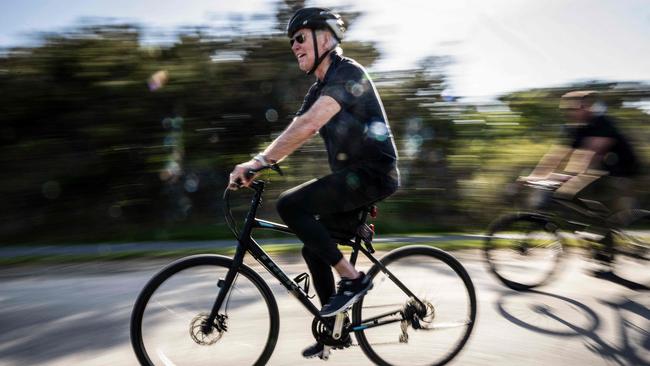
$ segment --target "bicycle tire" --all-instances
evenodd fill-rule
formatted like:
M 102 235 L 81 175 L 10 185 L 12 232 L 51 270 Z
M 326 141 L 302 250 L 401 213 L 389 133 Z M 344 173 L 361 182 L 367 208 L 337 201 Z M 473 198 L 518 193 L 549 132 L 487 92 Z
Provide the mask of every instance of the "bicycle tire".
M 630 284 L 636 283 L 641 288 L 646 288 L 650 287 L 650 247 L 650 211 L 639 209 L 632 209 L 622 211 L 617 213 L 611 218 L 611 222 L 616 223 L 615 227 L 612 231 L 613 236 L 611 237 L 614 252 L 613 265 L 612 271 L 625 280 L 631 281 Z
M 489 271 L 502 283 L 509 288 L 518 291 L 526 291 L 543 285 L 549 282 L 558 271 L 564 251 L 564 244 L 562 238 L 558 233 L 558 227 L 547 217 L 534 213 L 516 213 L 501 216 L 490 225 L 484 241 L 483 250 Z
M 148 350 L 143 337 L 143 317 L 152 298 L 161 287 L 176 276 L 182 278 L 181 274 L 187 271 L 197 270 L 203 267 L 208 268 L 200 272 L 211 276 L 219 271 L 226 272 L 232 265 L 233 259 L 217 255 L 196 255 L 179 259 L 165 267 L 150 279 L 140 293 L 134 305 L 131 318 L 130 328 L 131 342 L 137 358 L 141 365 L 150 365 L 169 364 L 165 361 L 157 362 L 152 361 L 152 354 L 161 357 L 156 350 Z M 264 365 L 270 358 L 277 342 L 279 330 L 279 314 L 276 301 L 269 287 L 260 276 L 249 267 L 242 264 L 237 275 L 237 282 L 240 275 L 252 284 L 246 288 L 247 294 L 254 294 L 258 292 L 264 304 L 257 305 L 261 308 L 265 307 L 268 312 L 268 334 L 265 341 L 261 338 L 264 346 L 259 355 L 251 364 L 256 365 Z M 217 291 L 204 296 L 213 303 L 216 298 Z M 181 363 L 171 359 L 172 364 L 180 365 L 183 361 L 193 365 L 197 363 L 183 359 Z M 174 339 L 170 342 L 184 342 L 191 344 L 187 339 Z M 182 329 L 190 339 L 191 327 Z M 151 313 L 163 313 L 168 309 L 164 306 L 160 309 Z M 214 349 L 211 349 L 213 360 L 219 360 L 219 355 L 214 353 Z M 223 334 L 224 339 L 232 332 L 229 327 Z M 204 346 L 191 345 L 200 351 L 205 350 Z M 211 305 L 203 310 L 208 314 L 211 309 Z M 231 287 L 228 299 L 235 290 Z M 152 322 L 147 312 L 147 323 Z M 178 324 L 183 325 L 191 325 L 183 321 Z M 210 282 L 211 287 L 218 283 Z M 240 307 L 251 306 L 248 304 L 244 304 Z M 228 305 L 224 303 L 222 309 Z M 197 287 L 192 281 L 192 286 Z M 178 291 L 179 295 L 184 292 Z
M 463 266 L 451 255 L 439 249 L 427 246 L 407 246 L 391 251 L 381 258 L 380 262 L 421 300 L 428 304 L 437 300 L 429 328 L 413 329 L 406 342 L 402 342 L 402 336 L 399 336 L 399 346 L 381 343 L 384 338 L 390 340 L 395 335 L 390 324 L 355 331 L 355 335 L 361 348 L 368 358 L 377 365 L 390 366 L 403 364 L 444 365 L 457 356 L 468 340 L 475 324 L 477 312 L 476 294 L 472 281 Z M 380 267 L 375 264 L 366 274 L 373 280 L 373 289 L 357 302 L 352 309 L 353 325 L 361 324 L 365 313 L 371 316 L 378 303 L 385 299 L 403 296 L 410 301 L 405 293 L 401 290 L 382 272 Z M 434 323 L 440 317 L 444 320 L 445 316 L 444 311 L 451 310 L 455 313 L 451 317 L 460 316 L 464 318 L 457 328 L 463 327 L 457 337 L 438 336 L 446 330 Z M 439 284 L 438 293 L 442 294 L 446 290 L 443 284 L 454 283 L 464 290 L 446 293 L 435 300 L 424 294 Z M 452 344 L 439 359 L 431 360 L 437 347 L 448 348 L 440 344 L 451 340 Z M 436 282 L 434 286 L 422 286 L 428 277 Z M 458 306 L 458 296 L 466 302 L 466 310 L 462 310 L 463 306 Z M 438 302 L 451 300 L 449 308 Z M 425 351 L 425 358 L 415 353 Z M 421 271 L 413 271 L 418 267 L 423 267 Z M 438 337 L 435 341 L 431 337 Z M 461 315 L 455 314 L 456 310 Z

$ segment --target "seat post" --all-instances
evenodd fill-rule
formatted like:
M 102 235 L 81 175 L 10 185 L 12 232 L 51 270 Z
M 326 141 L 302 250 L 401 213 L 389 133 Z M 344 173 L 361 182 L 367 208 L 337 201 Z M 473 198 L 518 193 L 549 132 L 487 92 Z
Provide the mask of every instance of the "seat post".
M 358 255 L 361 239 L 358 235 L 357 237 L 356 235 L 354 244 L 350 258 L 350 262 L 354 268 Z
M 350 257 L 350 263 L 355 266 L 358 255 L 359 249 L 361 246 L 362 238 L 357 230 L 355 234 L 355 238 L 354 243 L 353 250 Z M 374 205 L 370 205 L 361 210 L 359 217 L 359 226 L 365 225 L 368 218 L 369 213 Z

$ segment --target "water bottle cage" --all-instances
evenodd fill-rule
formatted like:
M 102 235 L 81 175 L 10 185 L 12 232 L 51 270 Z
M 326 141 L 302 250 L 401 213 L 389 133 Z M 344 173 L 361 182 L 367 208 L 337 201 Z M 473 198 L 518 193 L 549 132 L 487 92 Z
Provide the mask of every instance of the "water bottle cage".
M 310 278 L 309 274 L 305 273 L 300 274 L 294 278 L 294 280 L 300 287 L 302 282 L 304 281 L 304 284 L 302 286 L 304 292 L 310 299 L 315 297 L 315 295 L 313 295 L 309 296 L 310 282 Z

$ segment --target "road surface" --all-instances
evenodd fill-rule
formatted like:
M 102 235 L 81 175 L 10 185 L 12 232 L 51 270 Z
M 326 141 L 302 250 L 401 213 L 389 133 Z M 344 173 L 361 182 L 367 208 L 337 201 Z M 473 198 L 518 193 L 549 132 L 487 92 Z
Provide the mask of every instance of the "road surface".
M 452 363 L 456 365 L 650 365 L 650 291 L 634 288 L 629 282 L 605 280 L 588 275 L 592 264 L 574 253 L 569 258 L 557 279 L 535 293 L 516 293 L 505 288 L 488 273 L 477 251 L 462 251 L 454 253 L 470 273 L 476 289 L 479 302 L 478 317 L 474 333 L 461 353 Z M 129 340 L 129 318 L 135 298 L 148 279 L 169 260 L 140 260 L 16 266 L 0 268 L 0 365 L 42 365 L 46 366 L 71 365 L 99 366 L 104 365 L 137 365 Z M 268 279 L 279 305 L 281 319 L 279 339 L 269 365 L 319 365 L 324 361 L 302 359 L 299 352 L 312 341 L 310 330 L 311 316 L 275 280 L 263 274 Z M 333 352 L 328 365 L 367 365 L 371 364 L 357 345 L 346 350 Z M 289 274 L 297 274 L 306 270 L 301 258 L 289 254 L 276 259 Z M 261 265 L 248 261 L 253 268 L 261 272 Z M 368 265 L 361 262 L 360 269 Z

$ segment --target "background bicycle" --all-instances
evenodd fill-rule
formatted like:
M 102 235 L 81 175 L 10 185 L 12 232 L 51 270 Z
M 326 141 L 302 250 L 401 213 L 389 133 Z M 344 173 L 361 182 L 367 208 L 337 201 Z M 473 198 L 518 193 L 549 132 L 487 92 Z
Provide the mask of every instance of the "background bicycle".
M 600 202 L 586 199 L 567 200 L 556 197 L 553 193 L 559 186 L 558 182 L 545 180 L 524 183 L 530 189 L 528 197 L 536 201 L 535 207 L 542 201 L 544 208 L 502 215 L 492 222 L 488 228 L 483 248 L 489 270 L 506 286 L 515 290 L 527 290 L 547 283 L 557 271 L 561 264 L 561 260 L 569 245 L 586 248 L 590 256 L 613 271 L 611 275 L 638 281 L 640 286 L 650 283 L 649 271 L 650 265 L 650 211 L 641 209 L 627 209 L 613 213 Z

